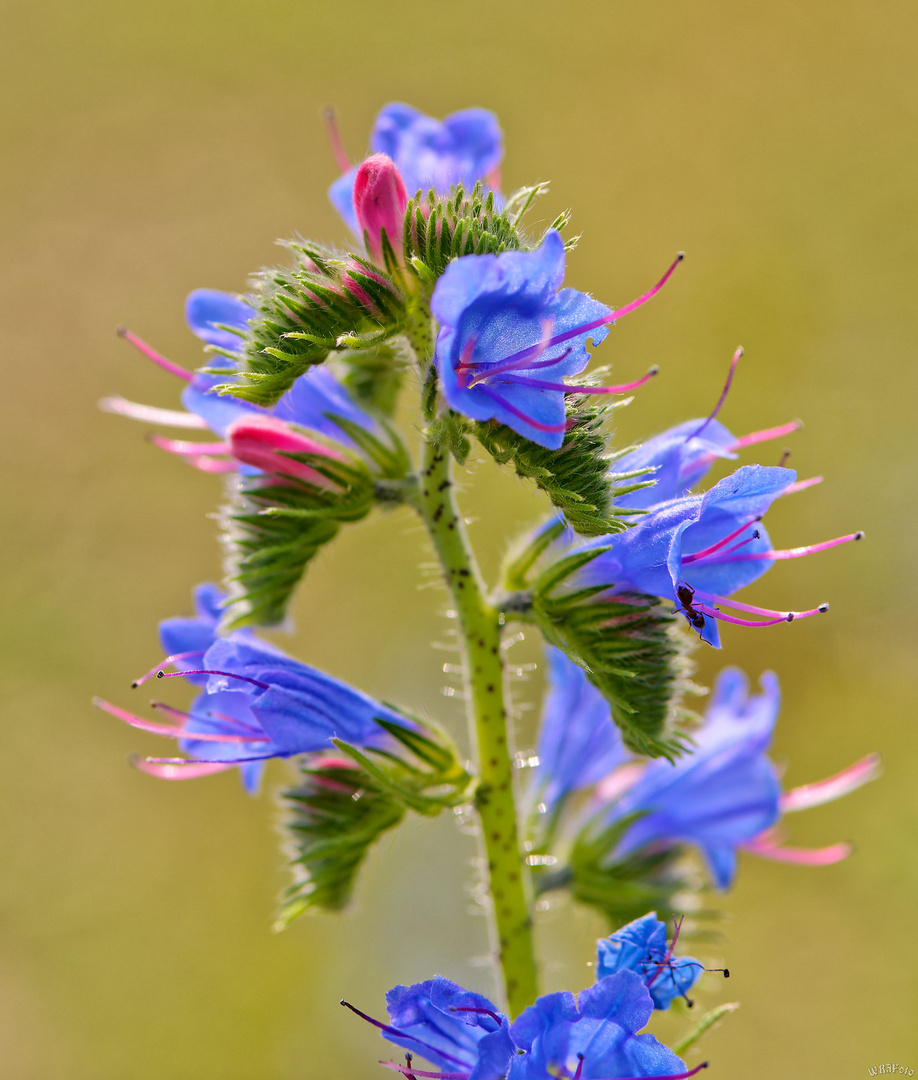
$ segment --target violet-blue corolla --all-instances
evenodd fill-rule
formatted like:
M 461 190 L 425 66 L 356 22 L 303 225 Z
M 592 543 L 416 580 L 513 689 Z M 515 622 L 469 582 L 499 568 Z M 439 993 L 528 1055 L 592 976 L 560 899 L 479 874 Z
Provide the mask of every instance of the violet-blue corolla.
M 435 285 L 430 308 L 440 327 L 435 345 L 435 364 L 445 399 L 452 409 L 478 421 L 496 420 L 545 448 L 560 449 L 568 426 L 565 403 L 567 395 L 625 393 L 643 384 L 656 370 L 631 383 L 605 387 L 566 384 L 564 379 L 582 372 L 591 358 L 585 345 L 590 338 L 596 345 L 604 339 L 611 324 L 655 295 L 678 265 L 678 258 L 652 290 L 615 312 L 577 289 L 561 289 L 565 265 L 564 241 L 555 230 L 548 231 L 539 247 L 529 252 L 510 251 L 495 255 L 469 255 L 453 260 Z
M 226 371 L 220 375 L 190 371 L 166 358 L 130 331 L 122 329 L 119 334 L 151 361 L 185 383 L 182 395 L 183 411 L 146 406 L 117 397 L 104 398 L 99 405 L 105 410 L 150 424 L 200 431 L 210 430 L 220 438 L 218 442 L 166 438 L 157 434 L 150 440 L 160 448 L 178 455 L 197 469 L 209 472 L 232 472 L 240 469 L 240 461 L 233 455 L 227 439 L 231 426 L 239 421 L 269 418 L 307 429 L 349 448 L 354 443 L 336 421 L 337 417 L 371 430 L 373 420 L 353 402 L 343 385 L 325 365 L 318 365 L 305 372 L 272 408 L 266 409 L 238 398 L 215 393 L 213 388 L 230 378 L 238 365 L 227 353 L 238 356 L 244 334 L 255 311 L 245 300 L 216 290 L 200 289 L 191 292 L 186 303 L 186 319 L 194 334 L 207 345 L 222 352 L 209 357 L 208 366 Z M 251 472 L 252 468 L 242 465 L 242 472 Z
M 499 167 L 503 154 L 502 133 L 495 115 L 486 109 L 470 108 L 454 113 L 439 121 L 406 104 L 392 103 L 383 108 L 376 120 L 370 141 L 373 154 L 386 154 L 397 166 L 409 194 L 432 188 L 439 194 L 447 194 L 451 187 L 460 183 L 471 189 L 480 180 L 495 190 L 500 187 Z M 331 186 L 328 193 L 332 203 L 355 234 L 361 232 L 353 197 L 357 168 L 351 165 L 343 146 L 332 113 L 327 113 L 329 137 L 342 174 Z
M 699 631 L 703 641 L 720 648 L 718 621 L 753 627 L 773 625 L 828 611 L 828 603 L 805 611 L 774 611 L 730 599 L 732 594 L 761 577 L 775 561 L 800 557 L 864 537 L 861 531 L 815 544 L 776 551 L 760 520 L 775 499 L 796 489 L 796 472 L 784 467 L 743 466 L 705 493 L 680 497 L 656 505 L 631 528 L 615 535 L 590 542 L 590 546 L 607 548 L 570 580 L 573 587 L 607 585 L 611 593 L 643 593 L 672 599 L 676 606 Z M 757 620 L 744 619 L 721 611 L 722 606 L 763 617 Z
M 598 980 L 625 970 L 636 972 L 649 991 L 655 1009 L 666 1011 L 675 997 L 681 997 L 691 1006 L 687 993 L 706 969 L 699 961 L 689 957 L 675 957 L 675 951 L 684 916 L 676 919 L 672 941 L 668 943 L 666 927 L 652 912 L 625 925 L 609 937 L 598 942 L 596 975 Z M 730 973 L 725 969 L 718 969 L 727 977 Z
M 851 851 L 846 843 L 813 850 L 782 847 L 774 827 L 781 814 L 817 805 L 846 794 L 879 775 L 879 759 L 872 754 L 825 781 L 782 793 L 779 777 L 767 754 L 781 702 L 776 675 L 766 672 L 761 679 L 761 694 L 750 694 L 746 676 L 737 668 L 727 668 L 720 674 L 702 725 L 691 733 L 695 746 L 673 763 L 660 758 L 643 765 L 633 761 L 612 774 L 595 788 L 595 818 L 605 826 L 634 814 L 642 815 L 627 828 L 611 857 L 619 859 L 646 848 L 654 849 L 684 843 L 700 848 L 717 888 L 728 888 L 735 874 L 738 850 L 745 849 L 775 860 L 809 865 L 824 865 L 844 859 Z
M 155 675 L 160 678 L 180 677 L 204 689 L 187 713 L 158 702 L 153 706 L 177 722 L 173 725 L 149 721 L 99 698 L 95 704 L 137 729 L 178 739 L 180 748 L 189 758 L 148 758 L 135 762 L 142 771 L 166 779 L 194 778 L 242 766 L 244 786 L 254 791 L 266 760 L 331 749 L 334 737 L 362 747 L 384 747 L 391 739 L 378 721 L 409 727 L 414 726 L 405 717 L 327 674 L 293 659 L 248 631 L 235 631 L 222 638 L 218 634 L 218 625 L 225 598 L 213 585 L 196 589 L 196 615 L 191 618 L 165 620 L 160 627 L 161 642 L 169 654 L 159 664 L 133 683 L 136 688 Z
M 380 1029 L 384 1038 L 406 1050 L 406 1063 L 380 1062 L 404 1076 L 454 1080 L 542 1080 L 553 1077 L 569 1080 L 609 1080 L 648 1077 L 677 1080 L 695 1075 L 704 1065 L 689 1071 L 675 1054 L 649 1034 L 639 1034 L 653 1012 L 653 1001 L 642 979 L 630 970 L 604 978 L 578 995 L 558 993 L 541 996 L 512 1023 L 488 999 L 440 977 L 410 986 L 397 986 L 386 995 L 390 1023 L 378 1021 L 345 1001 L 341 1003 Z M 418 1069 L 413 1060 L 416 1055 L 435 1065 L 436 1071 Z

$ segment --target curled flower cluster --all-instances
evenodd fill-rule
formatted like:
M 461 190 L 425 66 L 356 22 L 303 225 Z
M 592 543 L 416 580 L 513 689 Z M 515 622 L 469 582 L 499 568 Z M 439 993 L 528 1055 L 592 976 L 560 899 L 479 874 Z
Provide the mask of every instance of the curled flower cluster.
M 228 500 L 220 514 L 227 591 L 205 584 L 194 590 L 195 615 L 159 624 L 164 659 L 133 684 L 178 677 L 196 690 L 188 710 L 154 701 L 163 723 L 97 698 L 100 708 L 136 729 L 176 740 L 182 756 L 137 758 L 138 769 L 163 780 L 201 777 L 239 768 L 245 790 L 256 793 L 269 759 L 293 759 L 298 784 L 284 792 L 286 846 L 295 880 L 282 901 L 281 923 L 315 907 L 336 910 L 346 903 L 367 850 L 408 813 L 478 815 L 505 1008 L 442 977 L 389 991 L 387 1023 L 349 1006 L 405 1052 L 404 1062 L 382 1063 L 408 1078 L 443 1080 L 681 1080 L 699 1073 L 644 1029 L 653 1014 L 690 993 L 705 969 L 699 960 L 675 955 L 683 924 L 674 898 L 704 886 L 680 869 L 698 851 L 717 890 L 733 884 L 740 851 L 810 867 L 838 862 L 851 852 L 845 843 L 809 850 L 786 845 L 778 827 L 783 816 L 845 795 L 878 775 L 879 760 L 871 754 L 829 779 L 785 791 L 768 751 L 780 705 L 777 677 L 766 671 L 756 694 L 736 667 L 722 671 L 703 719 L 678 725 L 689 649 L 699 640 L 720 648 L 720 623 L 761 628 L 823 613 L 829 605 L 780 612 L 733 598 L 774 564 L 861 539 L 861 531 L 797 548 L 775 548 L 762 521 L 774 501 L 819 483 L 781 465 L 745 464 L 701 492 L 711 466 L 796 429 L 796 421 L 735 437 L 719 418 L 743 350 L 736 353 L 714 410 L 621 452 L 611 448 L 608 419 L 658 369 L 618 384 L 587 367 L 617 321 L 657 297 L 683 259 L 680 253 L 655 285 L 618 309 L 565 285 L 565 214 L 536 237 L 524 229 L 523 217 L 543 186 L 501 193 L 502 134 L 493 113 L 469 108 L 438 121 L 404 104 L 390 104 L 377 117 L 367 159 L 352 165 L 331 115 L 328 131 L 341 173 L 329 196 L 356 237 L 358 250 L 342 252 L 291 240 L 292 268 L 264 271 L 245 297 L 199 288 L 187 298 L 186 321 L 208 352 L 208 366 L 195 372 L 170 361 L 127 329 L 121 335 L 147 358 L 183 382 L 180 411 L 106 398 L 102 408 L 146 423 L 210 435 L 195 440 L 154 435 L 150 441 L 204 472 L 228 474 Z M 460 761 L 446 733 L 292 658 L 254 633 L 252 625 L 282 622 L 292 593 L 313 557 L 345 526 L 399 503 L 419 514 L 440 564 L 458 622 L 477 775 Z M 452 462 L 465 463 L 473 444 L 547 495 L 556 513 L 507 560 L 500 591 L 486 591 L 456 504 Z M 540 995 L 533 939 L 533 897 L 562 888 L 606 914 L 614 932 L 598 944 L 595 984 L 579 992 Z M 505 626 L 514 621 L 535 624 L 545 638 L 548 679 L 538 746 L 518 812 L 504 679 Z M 394 424 L 401 395 L 410 385 L 421 390 L 415 422 L 421 453 L 414 456 Z M 672 940 L 656 912 L 675 920 Z

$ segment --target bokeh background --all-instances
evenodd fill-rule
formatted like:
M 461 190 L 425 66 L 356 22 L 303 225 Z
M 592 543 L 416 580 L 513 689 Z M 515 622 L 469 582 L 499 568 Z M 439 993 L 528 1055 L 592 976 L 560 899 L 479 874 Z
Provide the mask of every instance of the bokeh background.
M 727 986 L 712 980 L 702 1004 L 739 998 L 743 1008 L 706 1041 L 713 1077 L 856 1077 L 880 1062 L 918 1063 L 914 1018 L 916 957 L 915 512 L 916 78 L 913 54 L 918 12 L 907 0 L 611 3 L 371 3 L 366 0 L 147 0 L 4 0 L 0 91 L 4 478 L 0 921 L 0 1076 L 14 1080 L 282 1080 L 376 1076 L 385 1048 L 374 1031 L 337 1006 L 342 996 L 379 1015 L 385 988 L 438 972 L 489 991 L 485 920 L 470 913 L 475 843 L 449 820 L 409 823 L 374 854 L 350 912 L 302 920 L 281 936 L 269 931 L 283 879 L 271 792 L 284 783 L 285 766 L 275 765 L 261 799 L 247 799 L 234 775 L 168 786 L 129 769 L 130 751 L 160 752 L 160 741 L 123 728 L 88 704 L 93 693 L 141 707 L 128 682 L 157 659 L 156 620 L 189 610 L 191 585 L 220 573 L 212 520 L 220 485 L 143 443 L 144 428 L 95 410 L 105 393 L 174 408 L 179 387 L 114 336 L 123 322 L 182 364 L 199 363 L 198 345 L 183 326 L 182 300 L 194 286 L 241 290 L 249 272 L 280 257 L 272 240 L 298 232 L 335 243 L 346 237 L 324 194 L 336 174 L 319 116 L 324 103 L 337 105 L 346 146 L 359 157 L 379 106 L 403 99 L 436 116 L 474 104 L 495 109 L 506 131 L 505 187 L 551 179 L 539 218 L 572 205 L 583 242 L 570 259 L 568 282 L 619 305 L 645 289 L 681 247 L 690 256 L 662 297 L 615 329 L 601 355 L 626 379 L 658 361 L 664 371 L 621 416 L 621 440 L 636 439 L 712 407 L 735 345 L 748 350 L 722 418 L 737 433 L 801 417 L 807 426 L 789 441 L 800 476 L 825 474 L 825 484 L 775 507 L 768 524 L 779 545 L 799 545 L 864 527 L 868 542 L 777 566 L 749 597 L 781 609 L 832 601 L 830 616 L 772 630 L 726 632 L 724 653 L 699 653 L 700 675 L 709 681 L 724 662 L 780 671 L 786 699 L 774 749 L 791 785 L 821 778 L 874 749 L 885 755 L 885 778 L 845 800 L 790 821 L 797 844 L 855 840 L 857 855 L 840 866 L 807 870 L 744 859 L 715 950 L 735 973 Z M 445 594 L 424 584 L 425 539 L 406 512 L 356 526 L 318 560 L 296 602 L 293 652 L 374 694 L 424 709 L 462 730 L 457 702 L 442 695 Z M 466 500 L 474 541 L 495 551 L 543 509 L 530 490 L 481 461 Z M 542 915 L 540 933 L 550 987 L 584 987 L 598 920 L 563 904 Z M 540 673 L 514 688 L 521 705 L 538 699 Z M 533 711 L 521 715 L 519 743 L 532 744 Z M 510 655 L 524 664 L 539 658 L 532 640 Z M 760 458 L 774 464 L 782 447 L 768 444 Z

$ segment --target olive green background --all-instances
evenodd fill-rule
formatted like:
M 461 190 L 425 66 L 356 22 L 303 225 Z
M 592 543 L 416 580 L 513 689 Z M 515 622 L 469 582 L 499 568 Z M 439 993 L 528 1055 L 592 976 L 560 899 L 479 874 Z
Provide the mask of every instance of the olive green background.
M 389 1053 L 375 1032 L 336 1004 L 343 995 L 378 1016 L 386 987 L 440 973 L 490 992 L 485 919 L 472 916 L 475 843 L 449 820 L 411 822 L 375 851 L 348 913 L 304 919 L 281 936 L 270 933 L 275 895 L 283 883 L 272 797 L 287 767 L 273 764 L 262 797 L 247 799 L 234 774 L 170 786 L 129 769 L 129 752 L 161 753 L 164 745 L 90 708 L 93 693 L 143 708 L 128 682 L 157 660 L 156 620 L 188 610 L 190 586 L 220 574 L 212 520 L 221 484 L 144 444 L 144 427 L 96 411 L 96 399 L 109 392 L 171 408 L 181 388 L 113 335 L 124 322 L 178 362 L 194 366 L 201 352 L 183 324 L 182 300 L 194 286 L 241 290 L 249 272 L 279 257 L 272 240 L 295 232 L 342 244 L 346 235 L 324 195 L 337 170 L 323 139 L 320 106 L 335 103 L 350 154 L 360 156 L 380 105 L 403 99 L 436 116 L 474 104 L 495 109 L 506 132 L 505 187 L 550 178 L 544 221 L 571 205 L 584 240 L 569 261 L 568 283 L 619 306 L 646 288 L 682 247 L 689 257 L 663 295 L 617 327 L 599 353 L 624 380 L 659 362 L 663 372 L 621 416 L 621 439 L 636 439 L 712 407 L 736 344 L 748 350 L 721 418 L 738 433 L 800 417 L 807 426 L 788 441 L 801 476 L 825 474 L 824 485 L 782 502 L 768 518 L 775 544 L 793 547 L 864 527 L 868 541 L 775 567 L 746 598 L 782 609 L 832 601 L 828 617 L 761 631 L 726 630 L 724 651 L 698 654 L 706 681 L 726 662 L 779 671 L 786 697 L 774 748 L 791 785 L 824 777 L 873 749 L 885 755 L 884 779 L 844 800 L 789 821 L 793 842 L 819 845 L 852 838 L 858 853 L 842 866 L 806 870 L 743 857 L 718 946 L 703 947 L 734 970 L 727 986 L 711 975 L 700 1004 L 740 999 L 743 1008 L 705 1042 L 712 1078 L 858 1077 L 882 1061 L 918 1065 L 915 1019 L 915 476 L 916 40 L 918 13 L 905 0 L 654 3 L 424 3 L 57 0 L 0 3 L 5 44 L 0 75 L 4 497 L 0 929 L 0 1076 L 5 1080 L 273 1080 L 385 1076 L 374 1062 Z M 354 526 L 314 567 L 295 604 L 294 653 L 376 695 L 413 705 L 462 729 L 457 700 L 444 697 L 445 594 L 433 586 L 423 534 L 405 511 Z M 512 532 L 544 511 L 531 490 L 480 461 L 464 498 L 489 571 Z M 561 903 L 539 917 L 548 986 L 578 990 L 593 978 L 587 965 L 600 925 L 586 912 Z M 513 688 L 520 703 L 537 701 L 540 675 Z M 520 719 L 519 745 L 532 745 L 532 710 Z M 538 659 L 530 640 L 509 655 L 523 663 Z M 782 445 L 767 444 L 759 460 L 776 463 Z

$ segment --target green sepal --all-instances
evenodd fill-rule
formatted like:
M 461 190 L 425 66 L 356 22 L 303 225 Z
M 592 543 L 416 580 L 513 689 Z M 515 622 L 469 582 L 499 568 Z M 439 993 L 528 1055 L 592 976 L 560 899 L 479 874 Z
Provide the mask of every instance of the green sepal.
M 336 352 L 336 360 L 341 361 L 344 367 L 343 384 L 357 404 L 368 407 L 376 413 L 392 418 L 404 380 L 407 358 L 402 339 L 395 338 L 371 348 Z
M 680 864 L 682 851 L 675 847 L 651 853 L 639 852 L 617 861 L 610 856 L 627 831 L 642 814 L 638 813 L 626 817 L 597 831 L 588 825 L 575 839 L 565 863 L 559 867 L 533 867 L 533 887 L 537 896 L 561 888 L 566 889 L 577 901 L 600 911 L 608 920 L 613 930 L 655 909 L 662 920 L 674 914 L 674 896 L 690 884 Z
M 461 466 L 465 462 L 471 449 L 471 445 L 466 433 L 469 429 L 468 422 L 456 412 L 447 411 L 433 418 L 426 431 L 427 440 L 436 445 L 446 447 Z
M 559 450 L 553 450 L 540 446 L 504 425 L 488 422 L 476 422 L 471 428 L 483 446 L 498 463 L 512 466 L 520 477 L 532 480 L 545 492 L 573 530 L 581 535 L 591 537 L 620 531 L 626 526 L 614 507 L 615 484 L 608 471 L 609 462 L 605 454 L 607 424 L 613 413 L 622 403 L 598 403 L 571 396 L 567 404 L 569 427 Z
M 395 281 L 375 265 L 358 255 L 340 255 L 312 244 L 299 240 L 284 242 L 294 260 L 292 267 L 264 270 L 257 278 L 257 290 L 252 302 L 256 311 L 244 340 L 243 365 L 236 382 L 219 387 L 219 391 L 265 406 L 273 405 L 303 372 L 323 361 L 344 342 L 349 349 L 376 349 L 401 330 L 404 320 L 404 299 Z
M 281 794 L 288 815 L 283 825 L 295 881 L 283 895 L 279 926 L 285 926 L 310 908 L 340 909 L 349 901 L 359 869 L 371 845 L 384 832 L 398 824 L 409 809 L 429 817 L 467 801 L 472 778 L 459 763 L 454 747 L 444 735 L 420 724 L 414 729 L 379 719 L 380 726 L 396 741 L 401 751 L 377 749 L 363 751 L 339 739 L 332 741 L 354 764 L 340 758 L 332 766 L 326 757 L 307 759 L 301 765 L 302 785 Z
M 320 455 L 289 453 L 280 455 L 308 465 L 329 480 L 330 487 L 312 485 L 292 477 L 285 483 L 266 482 L 264 476 L 241 480 L 221 515 L 228 598 L 224 630 L 250 625 L 270 625 L 283 621 L 288 603 L 310 560 L 336 536 L 341 524 L 358 520 L 367 515 L 375 502 L 375 478 L 361 461 L 342 462 Z
M 738 1002 L 721 1004 L 706 1013 L 688 1035 L 672 1046 L 672 1050 L 680 1058 L 690 1048 L 709 1030 L 727 1015 L 733 1013 L 740 1007 Z

